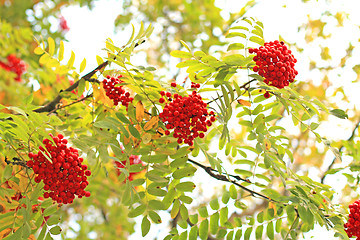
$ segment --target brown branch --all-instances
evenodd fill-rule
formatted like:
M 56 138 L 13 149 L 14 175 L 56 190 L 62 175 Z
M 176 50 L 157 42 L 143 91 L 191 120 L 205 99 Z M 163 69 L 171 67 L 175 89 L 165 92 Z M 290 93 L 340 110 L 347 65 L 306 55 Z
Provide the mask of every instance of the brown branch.
M 68 88 L 64 90 L 60 90 L 60 92 L 55 99 L 54 99 L 50 102 L 44 106 L 34 110 L 34 112 L 42 113 L 43 112 L 51 112 L 55 110 L 57 105 L 58 104 L 59 104 L 62 98 L 61 93 L 67 91 L 65 92 L 70 92 L 76 89 L 82 79 L 89 82 L 95 82 L 100 83 L 100 81 L 91 77 L 98 71 L 109 64 L 109 61 L 106 61 L 98 66 L 93 70 L 87 74 L 82 77 Z
M 253 79 L 244 84 L 239 87 L 240 89 L 244 88 L 242 89 L 247 89 L 250 88 L 246 86 L 248 85 L 252 82 L 256 81 L 258 79 Z M 212 101 L 207 102 L 208 105 L 213 102 L 217 100 L 222 97 L 224 96 L 222 94 L 221 96 L 211 100 Z M 236 90 L 234 87 L 233 91 L 235 92 Z
M 232 180 L 227 177 L 227 176 L 219 174 L 215 174 L 211 169 L 212 169 L 211 167 L 207 167 L 193 160 L 189 159 L 188 160 L 188 161 L 202 168 L 212 177 L 218 180 L 227 182 L 232 183 L 235 185 L 248 192 L 253 196 L 255 197 L 256 196 L 263 198 L 269 201 L 278 202 L 262 194 L 252 190 L 238 183 L 237 182 L 236 180 Z M 246 181 L 245 179 L 242 181 Z
M 334 165 L 337 158 L 335 156 L 334 158 L 330 164 L 325 172 L 324 172 L 322 177 L 321 178 L 321 183 L 324 183 L 324 181 L 327 175 L 326 172 L 327 172 L 332 169 L 333 165 Z M 353 129 L 352 133 L 348 139 L 347 140 L 348 142 L 353 140 L 354 136 L 355 136 L 356 130 L 359 127 L 360 123 L 360 118 L 357 123 Z M 339 152 L 340 154 L 345 147 L 343 144 L 339 149 Z
M 68 92 L 72 91 L 78 87 L 80 80 L 84 79 L 86 81 L 91 82 L 95 82 L 99 83 L 100 81 L 96 80 L 98 79 L 91 78 L 95 73 L 101 69 L 106 67 L 110 62 L 108 61 L 106 61 L 96 67 L 95 69 L 83 76 L 77 81 L 65 90 L 60 90 L 60 92 L 55 99 L 50 102 L 44 106 L 34 110 L 34 112 L 39 112 L 37 113 L 46 112 L 50 112 L 56 109 L 57 104 L 59 104 L 62 98 L 61 93 L 61 92 L 68 91 Z M 145 42 L 145 40 L 141 41 L 143 42 L 137 43 L 135 44 L 134 48 Z M 115 56 L 114 60 L 116 58 Z
M 62 109 L 70 106 L 80 102 L 87 99 L 88 98 L 92 97 L 93 95 L 92 93 L 88 95 L 69 104 L 63 106 L 57 107 L 51 111 L 50 110 L 49 114 L 54 112 L 60 109 Z

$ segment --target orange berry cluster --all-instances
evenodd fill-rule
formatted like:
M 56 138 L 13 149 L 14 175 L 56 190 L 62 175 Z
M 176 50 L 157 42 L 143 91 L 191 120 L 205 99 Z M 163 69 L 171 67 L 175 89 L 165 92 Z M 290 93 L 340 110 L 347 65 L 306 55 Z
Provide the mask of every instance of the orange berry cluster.
M 44 181 L 44 191 L 45 189 L 44 197 L 47 198 L 51 197 L 56 202 L 65 204 L 72 203 L 76 195 L 80 198 L 90 196 L 90 192 L 84 190 L 89 183 L 86 178 L 91 175 L 91 171 L 87 169 L 87 165 L 83 164 L 82 165 L 83 159 L 79 157 L 78 150 L 71 147 L 67 147 L 67 140 L 60 134 L 56 137 L 50 135 L 54 141 L 55 145 L 48 139 L 43 140 L 46 150 L 41 146 L 39 147 L 40 151 L 36 154 L 32 152 L 29 153 L 29 158 L 33 159 L 27 162 L 27 167 L 32 168 L 36 176 L 34 180 L 37 183 Z M 51 162 L 46 158 L 50 158 L 52 162 Z
M 275 40 L 276 41 L 267 42 L 262 46 L 258 48 L 249 48 L 249 53 L 256 53 L 256 55 L 253 59 L 257 65 L 253 67 L 253 71 L 264 77 L 264 82 L 267 84 L 281 89 L 293 82 L 294 82 L 295 77 L 298 73 L 298 71 L 294 69 L 294 66 L 297 61 L 291 52 L 284 44 L 285 43 L 281 41 Z M 270 98 L 270 93 L 267 92 L 263 95 L 267 98 Z
M 196 137 L 204 138 L 204 133 L 212 124 L 216 119 L 213 111 L 208 112 L 207 108 L 207 104 L 203 101 L 201 96 L 194 90 L 191 95 L 183 97 L 177 93 L 173 94 L 169 92 L 160 91 L 162 97 L 158 100 L 161 104 L 167 102 L 162 113 L 159 114 L 160 119 L 166 124 L 166 129 L 165 134 L 170 136 L 170 130 L 174 128 L 173 137 L 177 138 L 177 142 L 180 144 L 184 142 L 192 147 L 193 142 Z M 199 88 L 200 84 L 192 83 L 191 88 Z M 176 88 L 176 84 L 172 83 L 171 86 Z

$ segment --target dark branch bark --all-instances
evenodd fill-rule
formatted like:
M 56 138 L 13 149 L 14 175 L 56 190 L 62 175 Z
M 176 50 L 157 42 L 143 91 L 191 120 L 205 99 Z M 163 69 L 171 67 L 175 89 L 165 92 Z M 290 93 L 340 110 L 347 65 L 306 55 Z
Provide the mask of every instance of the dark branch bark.
M 58 94 L 56 98 L 44 106 L 34 110 L 34 112 L 42 113 L 43 112 L 50 112 L 56 109 L 57 104 L 59 104 L 62 98 L 61 94 L 60 93 L 66 91 L 72 91 L 77 88 L 81 79 L 84 79 L 85 81 L 92 82 L 100 82 L 96 79 L 92 78 L 92 77 L 95 73 L 101 69 L 106 67 L 110 62 L 108 61 L 106 61 L 96 67 L 95 69 L 83 76 L 77 81 L 65 90 L 61 90 L 59 94 Z M 137 43 L 134 47 L 136 47 L 145 42 L 145 40 L 144 39 L 141 43 Z
M 215 171 L 210 167 L 205 166 L 193 160 L 189 159 L 188 160 L 189 162 L 202 168 L 212 177 L 218 180 L 227 182 L 232 183 L 245 191 L 249 192 L 252 196 L 257 197 L 255 196 L 260 197 L 269 201 L 278 202 L 262 194 L 252 190 L 238 183 L 237 182 L 236 180 L 232 180 L 228 178 L 229 177 L 224 175 L 218 174 L 216 174 L 212 171 Z M 242 179 L 240 180 L 245 181 L 247 181 L 248 180 Z

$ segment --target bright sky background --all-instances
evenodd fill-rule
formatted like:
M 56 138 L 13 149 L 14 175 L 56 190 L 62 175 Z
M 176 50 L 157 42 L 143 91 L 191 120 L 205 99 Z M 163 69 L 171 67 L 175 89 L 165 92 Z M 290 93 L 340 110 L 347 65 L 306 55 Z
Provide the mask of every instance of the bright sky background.
M 122 1 L 112 0 L 103 0 L 95 3 L 95 6 L 91 12 L 87 8 L 71 7 L 62 10 L 62 14 L 66 19 L 70 29 L 66 35 L 68 41 L 65 45 L 65 59 L 69 58 L 72 49 L 76 55 L 75 66 L 79 67 L 82 60 L 86 58 L 87 64 L 84 74 L 90 71 L 97 66 L 95 55 L 105 56 L 105 52 L 101 50 L 105 45 L 105 40 L 109 37 L 114 41 L 116 45 L 120 46 L 126 43 L 130 35 L 129 31 L 114 33 L 114 21 L 117 16 L 122 13 Z M 310 17 L 314 18 L 319 17 L 321 12 L 325 9 L 329 9 L 333 13 L 336 11 L 343 10 L 349 13 L 350 21 L 354 23 L 360 24 L 360 14 L 358 14 L 360 4 L 358 0 L 353 0 L 331 1 L 331 8 L 325 3 L 330 1 L 320 0 L 306 6 L 299 0 L 293 0 L 289 1 L 283 0 L 263 0 L 245 15 L 258 18 L 264 25 L 264 35 L 266 41 L 275 40 L 280 35 L 289 42 L 296 42 L 304 46 L 306 45 L 305 40 L 299 37 L 298 26 L 307 21 L 308 8 L 312 9 Z M 358 28 L 350 24 L 333 35 L 333 40 L 326 42 L 332 50 L 331 54 L 334 60 L 334 65 L 338 64 L 339 59 L 343 56 L 348 45 L 350 39 L 356 47 L 360 36 Z M 331 126 L 327 124 L 320 125 L 319 132 L 331 139 L 345 139 L 349 137 L 351 131 L 352 125 L 336 118 L 331 118 Z M 309 79 L 316 79 L 320 74 L 315 72 L 310 75 L 308 71 L 308 63 L 309 59 L 297 57 L 296 51 L 294 54 L 298 59 L 297 68 L 299 72 L 297 79 L 301 81 L 305 81 Z M 240 10 L 242 5 L 237 2 L 246 2 L 235 0 L 218 0 L 216 5 L 224 9 L 224 16 L 229 11 L 236 12 Z M 340 76 L 330 76 L 336 80 L 333 87 L 339 87 L 354 79 L 355 75 L 351 69 L 347 69 L 343 72 L 339 72 Z M 311 239 L 335 239 L 332 232 L 328 232 L 320 227 L 315 230 L 307 233 L 305 239 L 309 239 L 313 236 L 315 237 Z M 303 56 L 309 56 L 321 63 L 320 53 L 319 49 L 309 47 L 305 51 Z M 345 87 L 345 91 L 353 103 L 360 103 L 360 94 L 352 89 Z M 329 127 L 334 127 L 334 124 L 340 126 L 344 127 L 350 131 L 328 131 Z M 151 239 L 157 235 L 159 229 L 153 227 L 154 223 L 150 232 L 146 239 Z M 333 186 L 339 185 L 343 179 L 335 178 L 326 183 Z M 140 231 L 128 238 L 131 240 L 142 239 Z M 200 170 L 196 174 L 202 175 L 208 181 L 209 177 Z M 360 55 L 359 49 L 354 51 L 354 56 Z M 137 63 L 143 60 L 139 58 L 132 61 Z M 341 108 L 346 109 L 350 106 L 339 106 Z M 210 180 L 210 182 L 215 184 L 216 180 Z M 333 29 L 327 29 L 330 33 Z M 138 22 L 134 20 L 134 25 Z M 331 48 L 333 46 L 338 46 L 335 48 Z M 359 84 L 357 90 L 360 90 Z

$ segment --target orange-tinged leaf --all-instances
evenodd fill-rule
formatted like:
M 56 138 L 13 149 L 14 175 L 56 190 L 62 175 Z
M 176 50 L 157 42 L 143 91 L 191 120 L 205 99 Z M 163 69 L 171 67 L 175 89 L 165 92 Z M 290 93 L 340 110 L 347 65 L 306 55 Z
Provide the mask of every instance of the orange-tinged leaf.
M 106 95 L 105 89 L 104 89 L 102 84 L 100 84 L 100 89 L 97 85 L 93 84 L 94 97 L 96 102 L 99 101 L 100 101 L 109 106 L 109 107 L 113 107 L 114 105 L 112 100 L 108 97 Z
M 276 210 L 276 206 L 273 202 L 269 202 L 269 208 L 272 208 L 274 211 L 274 216 L 275 216 L 277 211 Z
M 144 126 L 144 130 L 147 131 L 157 126 L 159 120 L 159 116 L 153 116 Z
M 0 239 L 2 239 L 9 235 L 12 230 L 12 228 L 6 228 L 8 229 L 4 229 L 4 230 L 0 232 Z
M 136 119 L 139 123 L 140 122 L 143 120 L 145 112 L 144 114 L 144 107 L 141 101 L 139 101 L 136 106 Z
M 239 104 L 250 107 L 251 105 L 251 103 L 250 102 L 245 100 L 240 99 L 238 100 L 237 100 Z
M 26 190 L 28 183 L 27 178 L 21 176 L 19 179 L 20 179 L 19 185 L 21 192 L 24 192 Z
M 265 139 L 264 142 L 266 150 L 270 150 L 271 146 L 271 144 L 269 140 L 267 139 Z
M 18 184 L 11 180 L 8 180 L 8 185 L 13 189 L 18 192 L 21 192 L 21 190 Z

